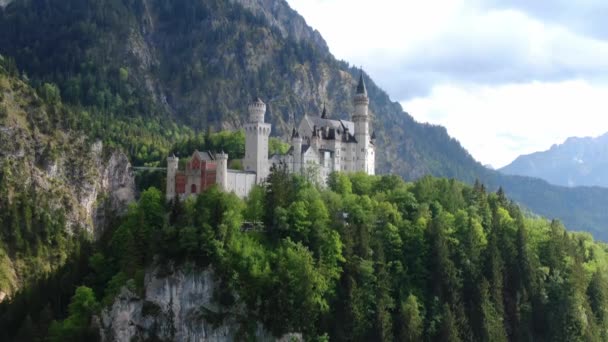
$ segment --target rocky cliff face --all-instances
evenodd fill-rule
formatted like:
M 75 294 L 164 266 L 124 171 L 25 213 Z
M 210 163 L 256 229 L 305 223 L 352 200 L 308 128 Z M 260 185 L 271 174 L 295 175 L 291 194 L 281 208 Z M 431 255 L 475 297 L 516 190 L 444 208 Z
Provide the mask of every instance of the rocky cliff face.
M 109 212 L 120 214 L 135 197 L 135 185 L 131 167 L 127 157 L 123 153 L 116 151 L 110 153 L 109 157 L 103 157 L 103 145 L 99 142 L 88 145 L 83 137 L 72 137 L 60 134 L 63 140 L 58 151 L 51 152 L 53 143 L 48 144 L 49 138 L 18 126 L 5 126 L 0 123 L 0 167 L 11 171 L 12 180 L 17 188 L 40 192 L 40 197 L 57 196 L 51 203 L 55 209 L 64 211 L 66 216 L 66 228 L 70 230 L 81 228 L 97 237 L 102 232 L 105 214 Z M 68 144 L 73 146 L 69 149 L 64 149 Z M 57 156 L 49 156 L 52 152 Z
M 37 276 L 49 273 L 61 266 L 72 252 L 66 244 L 61 250 L 52 239 L 57 238 L 63 241 L 78 232 L 96 238 L 103 232 L 108 215 L 120 214 L 135 197 L 135 184 L 130 163 L 126 155 L 119 151 L 104 150 L 101 142 L 92 142 L 81 133 L 63 129 L 56 123 L 64 114 L 60 103 L 46 104 L 23 79 L 0 72 L 0 232 L 0 296 L 10 295 Z
M 323 53 L 329 55 L 329 49 L 325 41 L 319 32 L 311 28 L 306 22 L 303 17 L 298 14 L 284 1 L 268 0 L 230 0 L 239 4 L 255 13 L 264 17 L 270 25 L 279 29 L 284 38 L 290 38 L 298 42 L 310 42 Z
M 280 338 L 273 337 L 259 324 L 240 314 L 238 306 L 227 309 L 216 301 L 214 293 L 220 285 L 211 269 L 185 271 L 179 268 L 171 270 L 169 274 L 159 268 L 147 269 L 144 282 L 144 296 L 138 296 L 125 286 L 110 308 L 104 310 L 100 321 L 102 341 L 133 341 L 156 340 L 189 341 L 231 341 L 242 340 L 251 333 L 256 341 L 302 341 L 301 334 L 289 334 Z M 254 327 L 252 331 L 246 331 L 244 327 Z

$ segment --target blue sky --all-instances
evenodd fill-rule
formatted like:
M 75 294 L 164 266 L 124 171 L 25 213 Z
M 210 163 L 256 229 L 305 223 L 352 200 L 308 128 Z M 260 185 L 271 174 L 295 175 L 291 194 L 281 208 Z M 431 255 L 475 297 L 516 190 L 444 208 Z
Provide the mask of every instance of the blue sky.
M 608 131 L 608 24 L 608 1 L 586 0 L 575 1 L 557 0 L 486 0 L 428 0 L 424 1 L 392 0 L 361 1 L 357 0 L 288 0 L 289 4 L 302 15 L 312 27 L 320 31 L 335 56 L 356 65 L 361 65 L 388 94 L 418 121 L 441 124 L 480 162 L 498 167 L 504 166 L 519 155 L 547 149 L 571 136 L 598 136 Z

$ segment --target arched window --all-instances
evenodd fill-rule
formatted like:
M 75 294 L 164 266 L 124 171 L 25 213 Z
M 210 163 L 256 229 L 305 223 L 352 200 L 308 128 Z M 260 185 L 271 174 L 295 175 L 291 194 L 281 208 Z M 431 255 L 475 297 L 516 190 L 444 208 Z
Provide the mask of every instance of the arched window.
M 196 184 L 192 184 L 191 187 L 191 192 L 192 194 L 196 194 L 197 193 L 197 189 Z

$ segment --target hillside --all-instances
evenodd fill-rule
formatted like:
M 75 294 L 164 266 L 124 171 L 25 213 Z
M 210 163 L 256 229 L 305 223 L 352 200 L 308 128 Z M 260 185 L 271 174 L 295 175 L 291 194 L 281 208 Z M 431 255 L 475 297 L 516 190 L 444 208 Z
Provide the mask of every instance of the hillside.
M 239 128 L 246 117 L 246 104 L 255 95 L 266 100 L 274 135 L 285 136 L 306 112 L 318 113 L 325 102 L 330 117 L 347 118 L 352 110 L 352 98 L 359 71 L 333 57 L 319 34 L 306 25 L 304 20 L 283 1 L 249 0 L 219 1 L 103 0 L 97 1 L 53 0 L 48 1 L 17 1 L 0 11 L 0 52 L 18 60 L 18 67 L 36 87 L 46 82 L 56 84 L 64 101 L 72 106 L 86 109 L 86 115 L 78 118 L 88 135 L 125 150 L 135 165 L 162 163 L 174 143 L 192 138 L 199 131 Z M 608 240 L 608 190 L 588 189 L 566 190 L 537 180 L 506 176 L 488 170 L 474 160 L 442 127 L 418 123 L 369 78 L 367 83 L 378 147 L 377 172 L 398 174 L 407 179 L 416 179 L 426 174 L 453 178 L 472 183 L 478 178 L 493 190 L 501 186 L 523 205 L 540 214 L 562 219 L 569 228 L 592 231 L 596 237 Z
M 31 285 L 55 272 L 67 263 L 95 236 L 100 236 L 109 218 L 115 213 L 122 211 L 128 202 L 133 200 L 135 191 L 129 163 L 125 154 L 107 151 L 104 155 L 101 142 L 90 141 L 83 135 L 70 130 L 74 113 L 62 106 L 56 87 L 46 84 L 36 91 L 25 81 L 18 77 L 13 63 L 0 55 L 0 300 L 15 293 L 18 289 Z
M 593 186 L 608 187 L 608 133 L 595 138 L 588 137 L 582 138 L 569 138 L 562 144 L 552 146 L 549 150 L 520 156 L 508 165 L 499 170 L 505 174 L 535 177 L 543 179 L 552 184 L 571 187 L 576 186 Z
M 606 341 L 608 321 L 604 312 L 608 305 L 607 246 L 593 241 L 589 234 L 567 232 L 558 222 L 524 217 L 519 208 L 501 193 L 489 193 L 481 186 L 470 187 L 456 181 L 426 177 L 409 184 L 394 176 L 369 176 L 365 174 L 332 175 L 329 188 L 320 189 L 280 168 L 273 171 L 266 186 L 256 187 L 247 201 L 212 188 L 197 197 L 167 204 L 161 191 L 151 188 L 143 192 L 138 202 L 95 249 L 82 275 L 67 286 L 79 285 L 66 309 L 53 311 L 45 309 L 56 296 L 56 289 L 46 284 L 26 291 L 0 306 L 0 339 L 32 340 L 44 336 L 49 342 L 94 340 L 100 335 L 103 341 L 135 341 L 200 339 L 273 341 L 288 333 L 287 340 L 340 341 L 524 341 Z M 245 222 L 259 222 L 253 229 Z

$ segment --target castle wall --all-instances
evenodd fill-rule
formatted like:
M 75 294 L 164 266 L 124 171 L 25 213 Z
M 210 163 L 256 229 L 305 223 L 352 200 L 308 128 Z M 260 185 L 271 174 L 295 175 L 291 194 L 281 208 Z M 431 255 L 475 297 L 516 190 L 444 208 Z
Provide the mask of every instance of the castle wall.
M 182 172 L 178 172 L 175 179 L 175 188 L 177 193 L 181 196 L 185 194 L 186 192 L 186 177 L 184 173 Z
M 227 170 L 227 192 L 234 192 L 238 197 L 243 198 L 247 197 L 247 196 L 253 187 L 256 183 L 256 174 L 252 173 L 235 170 Z

